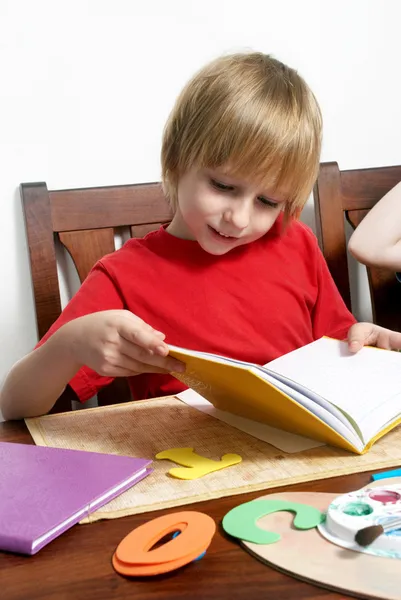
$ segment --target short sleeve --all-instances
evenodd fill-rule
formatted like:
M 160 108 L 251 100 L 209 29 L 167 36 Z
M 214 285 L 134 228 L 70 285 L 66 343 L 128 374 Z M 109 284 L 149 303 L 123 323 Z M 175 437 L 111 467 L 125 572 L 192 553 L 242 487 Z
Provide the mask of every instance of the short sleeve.
M 316 302 L 312 312 L 313 333 L 315 339 L 325 336 L 332 337 L 338 339 L 346 339 L 349 328 L 357 321 L 348 309 L 342 297 L 336 286 L 330 273 L 326 262 L 318 246 L 316 240 L 315 253 L 318 295 Z

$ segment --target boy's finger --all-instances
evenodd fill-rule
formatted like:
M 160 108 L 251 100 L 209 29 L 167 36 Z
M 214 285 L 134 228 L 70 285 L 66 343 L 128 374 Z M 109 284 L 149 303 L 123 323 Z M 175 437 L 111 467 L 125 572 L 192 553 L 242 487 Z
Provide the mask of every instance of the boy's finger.
M 168 354 L 168 347 L 163 340 L 164 334 L 157 332 L 148 326 L 145 326 L 141 323 L 130 323 L 123 321 L 118 328 L 118 332 L 121 337 L 131 343 L 151 351 L 156 354 L 164 356 Z
M 160 331 L 155 329 L 136 315 L 126 310 L 124 315 L 128 322 L 128 326 L 132 326 L 133 323 L 135 328 L 139 327 L 143 329 L 153 333 L 158 336 L 164 339 L 166 337 L 164 333 Z
M 165 354 L 161 355 L 152 351 L 145 347 L 141 347 L 121 337 L 119 350 L 121 354 L 126 357 L 131 361 L 136 361 L 141 363 L 147 365 L 146 372 L 152 372 L 151 367 L 161 369 L 165 372 L 175 371 L 180 372 L 185 372 L 185 365 L 180 361 Z M 168 354 L 168 348 L 166 345 L 167 352 Z
M 120 359 L 118 368 L 122 368 L 131 376 L 138 374 L 145 373 L 150 373 L 167 374 L 170 372 L 167 370 L 157 366 L 145 363 L 141 363 L 140 361 L 133 360 L 129 357 L 120 356 Z
M 351 352 L 355 353 L 359 351 L 364 345 L 368 345 L 370 343 L 374 343 L 373 335 L 372 324 L 366 323 L 355 323 L 350 329 L 348 333 L 348 347 Z
M 363 346 L 364 344 L 359 341 L 355 340 L 349 340 L 348 343 L 348 347 L 351 352 L 355 353 L 359 351 Z
M 389 331 L 389 348 L 390 348 L 394 350 L 400 350 L 401 348 L 401 332 Z
M 130 377 L 138 375 L 142 373 L 149 372 L 157 373 L 162 374 L 168 374 L 167 370 L 154 366 L 143 364 L 137 361 L 133 361 L 127 357 L 120 356 L 120 359 L 116 365 L 110 365 L 106 368 L 101 370 L 101 374 L 110 377 Z

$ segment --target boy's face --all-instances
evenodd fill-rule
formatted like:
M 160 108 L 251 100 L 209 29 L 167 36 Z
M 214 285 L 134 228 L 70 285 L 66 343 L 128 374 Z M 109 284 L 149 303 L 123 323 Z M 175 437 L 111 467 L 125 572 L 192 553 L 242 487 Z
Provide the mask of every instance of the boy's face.
M 270 191 L 250 182 L 232 177 L 227 169 L 194 169 L 189 171 L 180 178 L 177 191 L 178 199 L 177 210 L 172 221 L 166 231 L 179 238 L 196 240 L 205 251 L 214 255 L 222 255 L 239 246 L 253 242 L 268 232 L 284 207 L 285 199 L 276 192 L 273 197 Z

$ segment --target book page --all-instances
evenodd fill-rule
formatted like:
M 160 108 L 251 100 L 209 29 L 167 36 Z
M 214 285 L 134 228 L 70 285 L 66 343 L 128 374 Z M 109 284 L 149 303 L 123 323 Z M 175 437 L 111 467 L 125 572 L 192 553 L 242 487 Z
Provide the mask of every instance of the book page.
M 268 369 L 285 376 L 319 394 L 349 415 L 358 424 L 366 442 L 384 426 L 383 425 L 401 413 L 401 353 L 365 347 L 355 354 L 348 352 L 347 343 L 328 338 L 324 338 L 298 349 L 267 364 Z
M 305 387 L 300 384 L 296 381 L 274 371 L 270 370 L 265 367 L 258 367 L 258 374 L 298 402 L 307 408 L 312 404 L 312 413 L 320 415 L 327 413 L 327 417 L 323 418 L 328 424 L 336 429 L 335 422 L 338 421 L 355 435 L 355 427 L 339 408 L 338 408 L 321 396 L 308 388 L 305 394 Z M 325 412 L 318 411 L 321 407 Z
M 347 418 L 340 411 L 336 409 L 338 416 L 333 412 L 327 410 L 323 403 L 315 401 L 316 394 L 311 393 L 312 398 L 306 394 L 299 391 L 298 387 L 292 387 L 267 373 L 264 370 L 255 368 L 254 372 L 268 382 L 270 382 L 278 389 L 302 406 L 308 411 L 341 435 L 345 439 L 349 441 L 357 449 L 362 451 L 365 444 L 360 433 L 355 429 Z M 330 405 L 327 401 L 326 405 Z

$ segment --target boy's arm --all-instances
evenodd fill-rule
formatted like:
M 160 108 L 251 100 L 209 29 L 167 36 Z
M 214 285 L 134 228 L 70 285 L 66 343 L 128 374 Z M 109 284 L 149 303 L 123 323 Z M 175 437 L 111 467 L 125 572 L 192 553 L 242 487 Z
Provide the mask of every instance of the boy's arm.
M 14 367 L 6 379 L 0 398 L 0 409 L 6 419 L 15 419 L 42 414 L 49 411 L 68 383 L 82 366 L 88 367 L 104 379 L 109 380 L 118 377 L 128 377 L 143 373 L 168 373 L 172 371 L 185 371 L 185 365 L 169 355 L 169 349 L 164 340 L 165 334 L 154 329 L 142 320 L 126 310 L 107 310 L 86 315 L 68 322 L 59 329 L 48 339 Z
M 51 410 L 57 400 L 65 390 L 68 383 L 79 369 L 80 365 L 76 362 L 70 353 L 68 339 L 68 326 L 64 326 L 53 335 L 46 343 L 34 350 L 14 365 L 7 377 L 0 394 L 0 409 L 3 416 L 6 420 L 37 416 L 46 413 Z
M 373 207 L 354 232 L 349 241 L 348 249 L 357 260 L 366 265 L 387 267 L 396 271 L 401 269 L 401 181 Z
M 9 373 L 0 392 L 0 411 L 5 419 L 16 419 L 34 416 L 47 413 L 52 408 L 80 367 L 75 360 L 71 360 L 71 346 L 67 324 L 87 313 L 114 308 L 123 308 L 122 302 L 110 278 L 103 268 L 102 264 L 98 263 L 91 272 L 77 293 L 69 303 L 62 314 L 48 331 L 35 349 L 15 364 Z
M 41 341 L 39 346 L 14 366 L 8 375 L 0 392 L 0 409 L 5 419 L 15 419 L 34 416 L 48 412 L 54 405 L 69 383 L 81 401 L 92 396 L 116 377 L 129 377 L 143 372 L 164 373 L 184 369 L 182 363 L 168 356 L 168 346 L 164 342 L 164 334 L 155 330 L 132 313 L 125 310 L 117 287 L 99 263 L 91 272 L 79 290 Z

